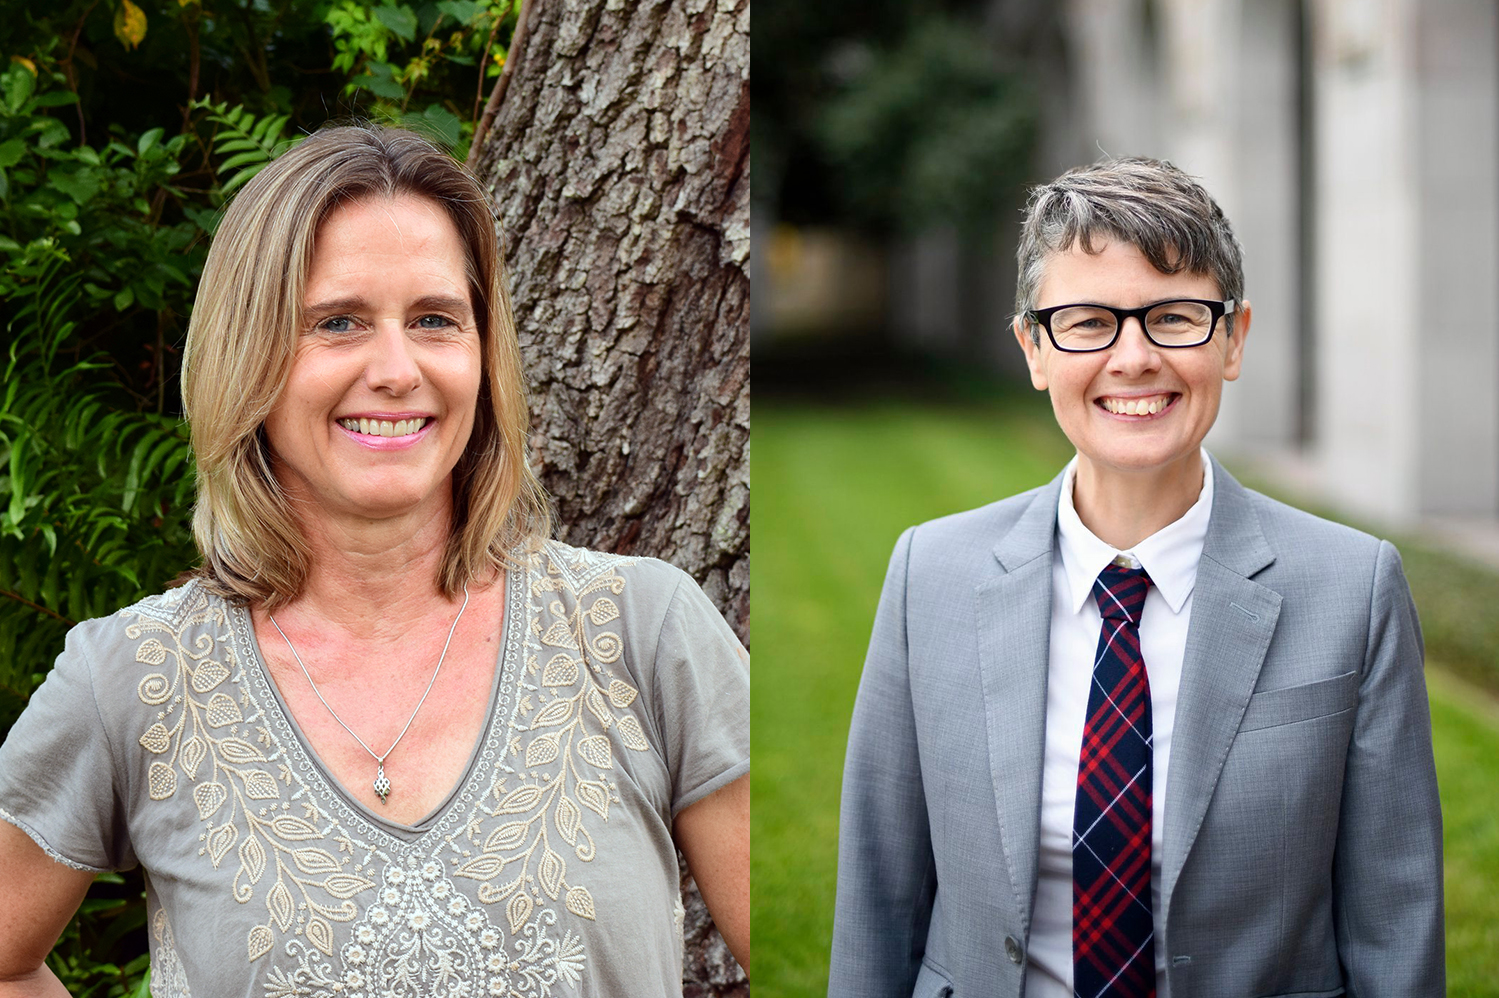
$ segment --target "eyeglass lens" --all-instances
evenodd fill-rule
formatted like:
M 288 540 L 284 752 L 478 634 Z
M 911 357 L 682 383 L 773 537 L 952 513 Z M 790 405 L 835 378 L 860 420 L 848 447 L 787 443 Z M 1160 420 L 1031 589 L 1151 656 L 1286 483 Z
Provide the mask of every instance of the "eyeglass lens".
M 1164 346 L 1189 346 L 1203 342 L 1210 337 L 1213 321 L 1212 311 L 1203 304 L 1187 301 L 1172 301 L 1158 304 L 1145 315 L 1145 329 L 1151 339 Z M 1115 336 L 1118 320 L 1111 311 L 1097 306 L 1081 305 L 1061 309 L 1053 314 L 1051 320 L 1051 333 L 1057 344 L 1064 349 L 1094 349 L 1108 344 Z

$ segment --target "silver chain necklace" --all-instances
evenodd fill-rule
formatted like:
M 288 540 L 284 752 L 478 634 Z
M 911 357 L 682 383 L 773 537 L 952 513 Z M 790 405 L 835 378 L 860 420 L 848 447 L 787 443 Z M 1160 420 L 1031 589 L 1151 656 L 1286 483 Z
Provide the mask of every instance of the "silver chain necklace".
M 457 625 L 469 603 L 469 590 L 464 585 L 464 601 L 450 628 L 436 667 L 422 696 L 405 725 L 385 753 L 377 755 L 337 714 L 318 689 L 306 667 L 290 640 L 272 615 L 268 614 L 269 620 L 283 638 L 314 693 L 336 722 L 346 730 L 377 763 L 377 774 L 372 787 L 384 805 L 392 787 L 384 772 L 383 763 L 406 734 L 425 701 L 440 671 Z

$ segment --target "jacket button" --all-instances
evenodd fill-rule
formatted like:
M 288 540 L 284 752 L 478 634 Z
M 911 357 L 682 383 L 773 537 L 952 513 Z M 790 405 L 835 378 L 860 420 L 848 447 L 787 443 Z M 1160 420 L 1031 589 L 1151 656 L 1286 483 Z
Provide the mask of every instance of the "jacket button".
M 1022 963 L 1024 954 L 1020 943 L 1014 936 L 1007 936 L 1004 943 L 1006 955 L 1012 963 L 1017 964 Z

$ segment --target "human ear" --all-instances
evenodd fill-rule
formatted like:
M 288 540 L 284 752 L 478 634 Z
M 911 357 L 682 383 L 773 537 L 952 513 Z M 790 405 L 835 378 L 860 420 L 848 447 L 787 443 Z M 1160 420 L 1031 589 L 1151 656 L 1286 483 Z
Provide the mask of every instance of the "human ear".
M 1244 344 L 1251 325 L 1252 311 L 1250 302 L 1246 300 L 1240 303 L 1233 324 L 1232 335 L 1228 338 L 1225 356 L 1223 375 L 1225 381 L 1235 381 L 1241 372 Z
M 1028 321 L 1018 314 L 1012 321 L 1012 330 L 1017 341 L 1025 355 L 1032 385 L 1037 391 L 1046 391 L 1048 386 L 1046 374 L 1041 362 L 1041 347 L 1031 336 Z

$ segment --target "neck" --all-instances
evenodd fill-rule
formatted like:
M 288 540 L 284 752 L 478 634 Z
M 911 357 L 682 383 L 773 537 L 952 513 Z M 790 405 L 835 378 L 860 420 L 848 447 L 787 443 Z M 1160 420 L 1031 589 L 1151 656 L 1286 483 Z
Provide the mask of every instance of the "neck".
M 365 634 L 397 630 L 433 611 L 437 604 L 450 602 L 442 594 L 437 582 L 452 522 L 451 499 L 406 516 L 378 520 L 320 515 L 303 517 L 300 523 L 311 554 L 309 571 L 302 590 L 280 615 L 305 614 Z
M 1197 451 L 1167 467 L 1140 472 L 1099 465 L 1079 453 L 1073 489 L 1073 503 L 1080 520 L 1098 538 L 1118 550 L 1128 550 L 1164 527 L 1181 518 L 1195 503 L 1201 494 L 1204 478 L 1203 463 Z

